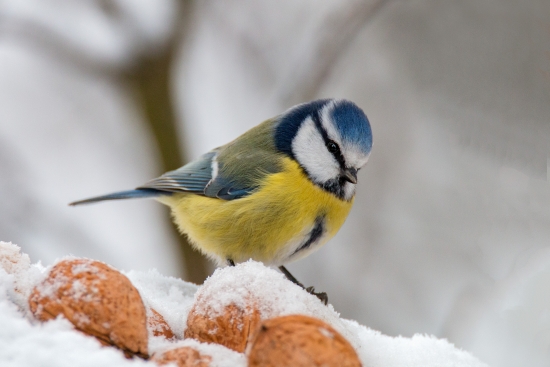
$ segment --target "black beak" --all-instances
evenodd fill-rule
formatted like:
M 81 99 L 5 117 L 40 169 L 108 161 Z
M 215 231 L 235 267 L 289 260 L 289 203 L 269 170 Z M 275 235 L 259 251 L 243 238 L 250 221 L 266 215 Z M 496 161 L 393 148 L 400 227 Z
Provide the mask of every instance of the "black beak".
M 342 170 L 341 175 L 342 178 L 347 181 L 353 184 L 356 184 L 357 182 L 357 170 L 354 168 L 347 168 L 349 169 Z

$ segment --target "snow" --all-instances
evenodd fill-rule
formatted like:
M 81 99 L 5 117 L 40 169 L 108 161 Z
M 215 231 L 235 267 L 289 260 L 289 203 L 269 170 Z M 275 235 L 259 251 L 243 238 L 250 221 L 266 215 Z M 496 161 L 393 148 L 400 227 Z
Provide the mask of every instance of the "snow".
M 252 300 L 258 309 L 262 319 L 292 314 L 302 314 L 312 316 L 327 322 L 343 335 L 355 348 L 363 364 L 370 367 L 403 367 L 424 366 L 482 367 L 487 366 L 467 352 L 458 349 L 445 340 L 425 335 L 415 335 L 411 338 L 387 336 L 352 321 L 340 318 L 332 305 L 325 306 L 317 298 L 285 279 L 284 275 L 257 262 L 249 261 L 233 267 L 219 268 L 201 287 L 172 277 L 164 276 L 154 269 L 147 272 L 131 271 L 125 273 L 138 290 L 146 306 L 154 309 L 162 315 L 180 340 L 173 341 L 160 337 L 151 337 L 148 345 L 151 354 L 178 347 L 186 346 L 193 347 L 201 353 L 212 357 L 211 366 L 232 367 L 246 366 L 246 356 L 219 345 L 201 343 L 192 339 L 181 340 L 189 311 L 196 301 L 207 302 L 208 308 L 199 310 L 213 315 L 221 313 L 224 306 L 231 304 L 244 307 Z M 45 268 L 39 264 L 31 264 L 28 255 L 22 253 L 17 245 L 0 241 L 0 337 L 0 365 L 9 367 L 36 366 L 155 366 L 153 362 L 137 359 L 126 359 L 120 351 L 110 347 L 102 347 L 95 338 L 86 336 L 73 328 L 67 320 L 61 317 L 42 324 L 35 320 L 28 313 L 25 298 L 43 279 L 51 267 Z
M 3 279 L 9 279 L 12 286 L 5 289 L 1 288 L 4 282 L 0 282 L 0 293 L 5 292 L 10 298 L 13 304 L 17 305 L 19 309 L 27 313 L 29 312 L 28 302 L 27 301 L 33 287 L 40 282 L 44 278 L 45 268 L 39 263 L 31 265 L 29 256 L 21 252 L 19 247 L 10 243 L 0 241 L 0 273 L 2 268 L 7 277 Z
M 192 306 L 194 294 L 197 292 L 198 286 L 173 277 L 162 276 L 155 268 L 147 272 L 131 271 L 124 273 L 138 290 L 146 306 L 154 309 L 163 317 L 177 337 L 182 338 L 184 333 L 185 323 L 181 320 L 185 320 Z
M 399 336 L 395 337 L 386 336 L 377 331 L 370 329 L 351 320 L 342 320 L 348 329 L 355 334 L 360 343 L 356 350 L 361 360 L 365 366 L 403 367 L 424 366 L 451 366 L 455 367 L 478 366 L 489 366 L 481 362 L 469 353 L 456 348 L 450 343 L 444 339 L 438 339 L 432 336 L 416 334 L 409 338 Z

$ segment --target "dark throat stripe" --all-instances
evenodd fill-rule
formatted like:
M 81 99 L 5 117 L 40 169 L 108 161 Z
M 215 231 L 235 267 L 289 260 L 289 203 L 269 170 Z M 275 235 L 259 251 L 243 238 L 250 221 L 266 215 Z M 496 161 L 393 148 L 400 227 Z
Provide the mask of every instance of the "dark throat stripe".
M 320 216 L 316 218 L 316 219 L 314 227 L 309 234 L 308 238 L 299 248 L 294 251 L 293 255 L 299 252 L 308 248 L 313 244 L 319 240 L 322 236 L 324 232 L 324 216 Z

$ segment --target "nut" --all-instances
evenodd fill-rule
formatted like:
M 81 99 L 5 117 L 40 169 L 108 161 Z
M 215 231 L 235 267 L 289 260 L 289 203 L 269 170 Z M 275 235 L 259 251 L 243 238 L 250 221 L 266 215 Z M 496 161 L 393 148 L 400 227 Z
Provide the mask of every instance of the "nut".
M 165 320 L 164 317 L 155 310 L 151 308 L 150 310 L 150 314 L 147 319 L 147 326 L 153 335 L 157 337 L 163 336 L 167 339 L 175 339 L 175 335 L 168 324 Z
M 185 338 L 192 338 L 204 343 L 214 343 L 222 345 L 228 348 L 241 353 L 245 350 L 249 339 L 249 335 L 254 333 L 260 322 L 260 314 L 256 307 L 254 302 L 249 301 L 247 306 L 243 308 L 233 304 L 225 306 L 222 315 L 215 315 L 211 308 L 207 303 L 205 306 L 200 298 L 190 311 L 187 321 L 187 328 L 184 335 Z
M 59 315 L 63 315 L 79 330 L 89 335 L 95 336 L 103 345 L 113 345 L 123 350 L 127 356 L 136 354 L 143 357 L 147 357 L 147 342 L 146 311 L 138 291 L 123 274 L 103 263 L 86 259 L 63 260 L 54 266 L 45 280 L 34 288 L 29 298 L 30 311 L 41 321 L 46 321 L 55 318 Z
M 210 356 L 206 356 L 202 355 L 196 350 L 190 347 L 186 346 L 169 350 L 164 352 L 160 354 L 155 354 L 152 359 L 156 364 L 160 366 L 165 365 L 169 363 L 175 363 L 179 367 L 209 367 L 212 359 Z
M 289 315 L 266 320 L 261 325 L 250 346 L 248 356 L 248 367 L 273 367 L 277 366 L 312 367 L 320 366 L 327 367 L 360 367 L 361 363 L 355 351 L 349 342 L 330 326 L 321 320 L 302 315 Z

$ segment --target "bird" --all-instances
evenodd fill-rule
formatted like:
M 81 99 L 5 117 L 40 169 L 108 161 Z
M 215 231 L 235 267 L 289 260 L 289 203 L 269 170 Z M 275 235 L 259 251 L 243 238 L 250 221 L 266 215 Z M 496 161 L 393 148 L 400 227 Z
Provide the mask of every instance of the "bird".
M 327 304 L 328 298 L 325 292 L 316 293 L 313 287 L 307 288 L 292 275 L 284 265 L 303 258 L 317 250 L 337 233 L 347 217 L 354 202 L 358 172 L 368 161 L 372 147 L 372 132 L 370 122 L 363 110 L 354 103 L 345 99 L 320 99 L 294 106 L 282 113 L 259 124 L 227 144 L 214 149 L 178 169 L 166 173 L 132 190 L 113 193 L 72 202 L 72 206 L 110 200 L 141 198 L 153 198 L 171 208 L 172 217 L 180 232 L 188 237 L 192 246 L 222 266 L 243 262 L 251 259 L 280 269 L 287 278 Z

